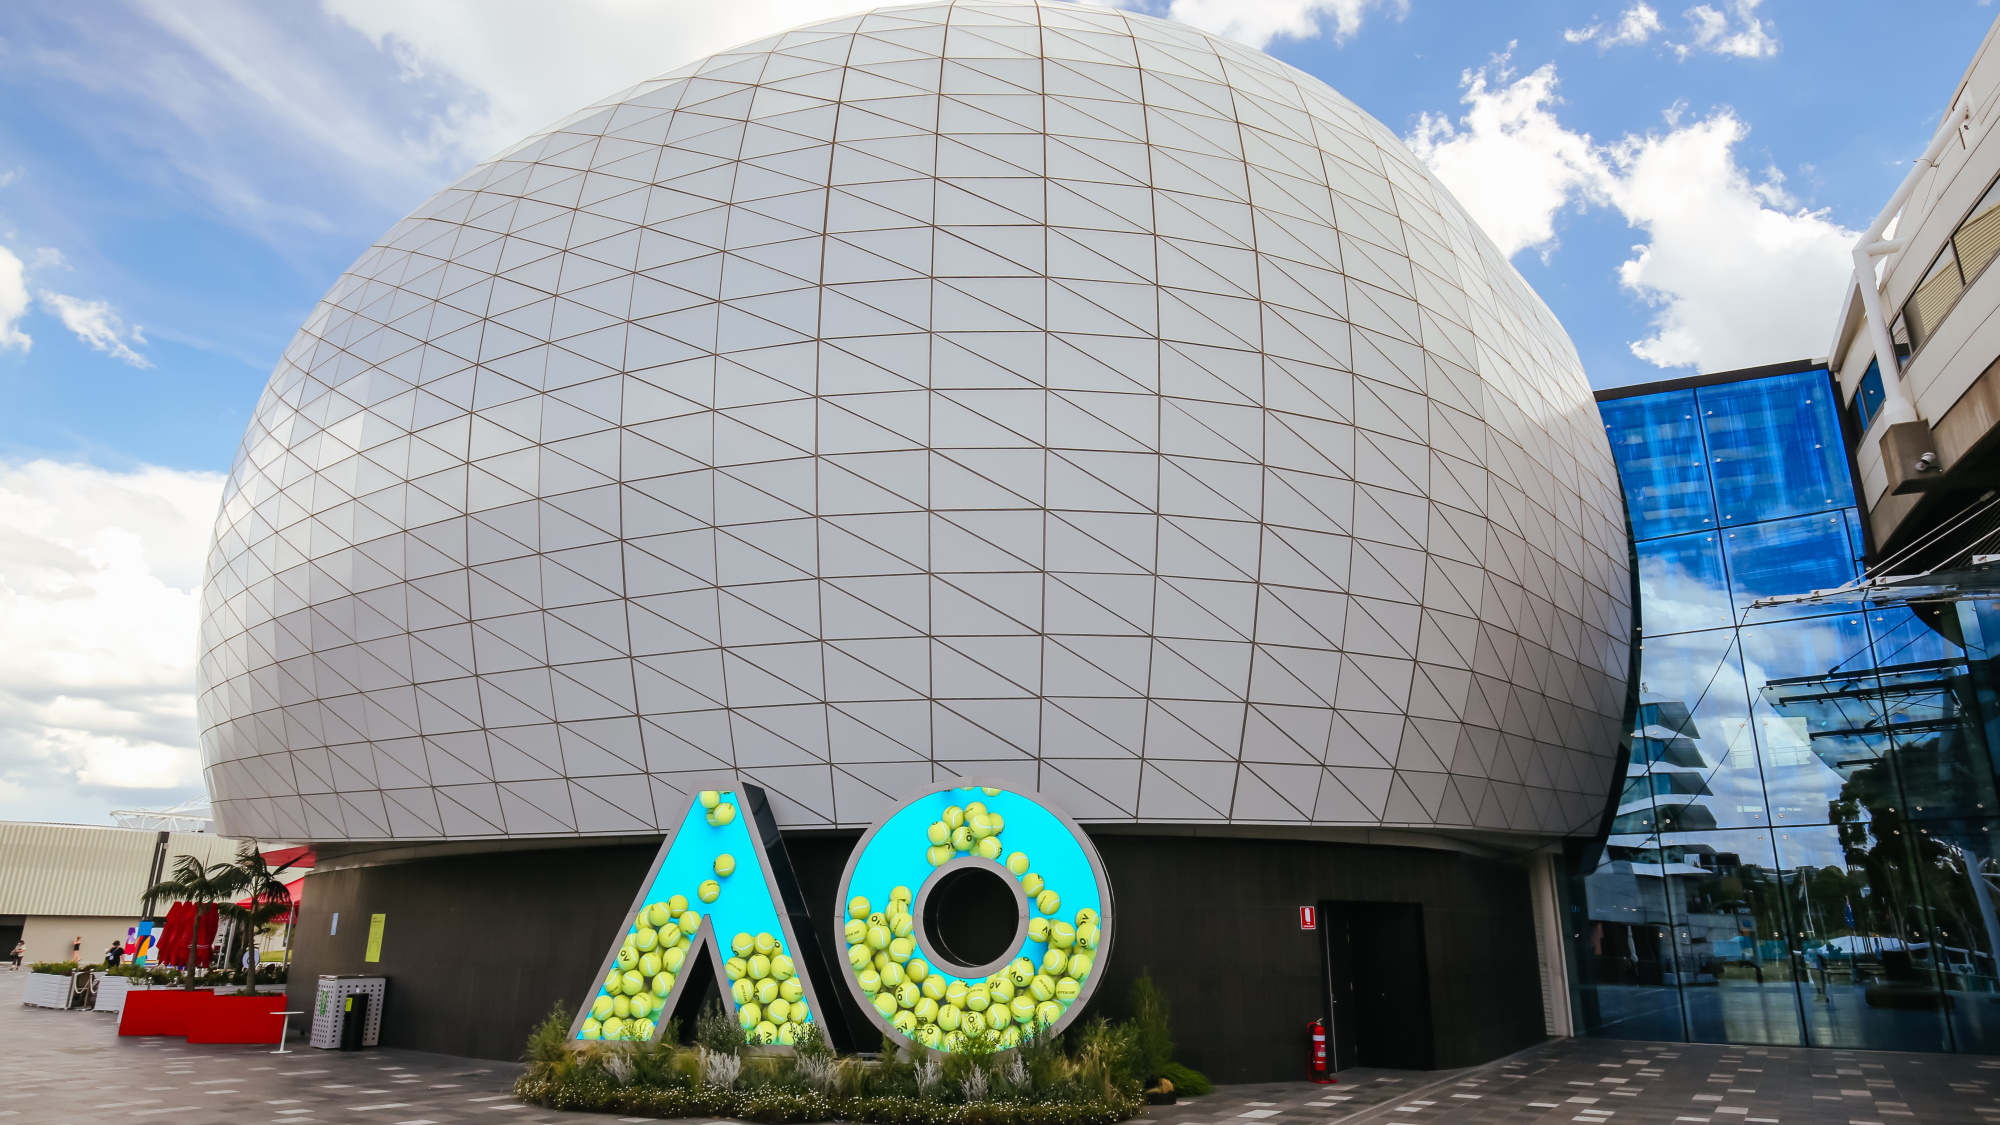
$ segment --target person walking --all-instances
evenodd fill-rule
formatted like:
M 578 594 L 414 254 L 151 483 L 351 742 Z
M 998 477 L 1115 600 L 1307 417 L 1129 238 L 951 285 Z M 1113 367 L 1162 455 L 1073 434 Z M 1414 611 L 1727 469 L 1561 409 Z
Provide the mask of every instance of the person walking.
M 81 948 L 83 941 L 82 935 L 78 934 L 73 940 L 70 961 L 76 963 L 80 963 L 81 952 Z
M 17 971 L 22 967 L 26 949 L 24 939 L 17 941 L 11 952 L 11 969 Z
M 107 948 L 104 957 L 104 964 L 107 969 L 117 968 L 121 963 L 124 956 L 124 947 L 122 942 L 114 939 Z

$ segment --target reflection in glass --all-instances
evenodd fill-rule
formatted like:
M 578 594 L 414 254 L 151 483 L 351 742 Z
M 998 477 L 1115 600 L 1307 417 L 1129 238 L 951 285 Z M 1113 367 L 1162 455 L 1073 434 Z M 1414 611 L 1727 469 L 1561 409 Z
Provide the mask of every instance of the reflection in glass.
M 1626 786 L 1614 815 L 1613 835 L 1765 826 L 1765 800 L 1746 688 L 1734 630 L 1712 630 L 1644 639 L 1640 672 L 1641 701 L 1632 732 L 1633 751 L 1627 766 Z M 1643 788 L 1633 788 L 1634 780 L 1648 779 Z
M 1639 574 L 1640 598 L 1645 610 L 1642 621 L 1643 632 L 1648 636 L 1724 627 L 1734 624 L 1719 532 L 1710 531 L 1637 542 L 1635 548 Z
M 1824 606 L 1779 607 L 1751 610 L 1751 603 L 1760 598 L 1838 587 L 1860 575 L 1862 567 L 1851 552 L 1845 513 L 1831 512 L 1728 528 L 1720 533 L 1726 554 L 1734 610 L 1740 620 L 1753 622 L 1826 613 Z
M 1729 526 L 1851 506 L 1855 501 L 1835 408 L 1836 395 L 1824 369 L 1700 388 L 1695 394 L 1707 446 L 1718 525 Z
M 1707 457 L 1698 422 L 1694 391 L 1681 391 L 1606 401 L 1599 405 L 1627 501 L 1635 539 L 1641 539 L 1714 528 L 1714 514 L 1706 468 Z

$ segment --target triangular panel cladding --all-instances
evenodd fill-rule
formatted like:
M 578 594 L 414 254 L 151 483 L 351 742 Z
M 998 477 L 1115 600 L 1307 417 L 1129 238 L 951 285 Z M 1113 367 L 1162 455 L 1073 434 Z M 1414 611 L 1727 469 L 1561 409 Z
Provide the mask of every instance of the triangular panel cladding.
M 340 279 L 285 351 L 247 430 L 217 521 L 202 609 L 201 741 L 224 830 L 327 840 L 661 832 L 703 774 L 763 784 L 780 824 L 861 826 L 909 786 L 964 771 L 1070 794 L 1075 816 L 1106 821 L 1443 825 L 1546 834 L 1587 821 L 1610 779 L 1630 620 L 1621 498 L 1574 354 L 1555 319 L 1401 143 L 1332 90 L 1253 51 L 1130 12 L 969 0 L 834 20 L 692 64 L 515 145 L 420 206 Z

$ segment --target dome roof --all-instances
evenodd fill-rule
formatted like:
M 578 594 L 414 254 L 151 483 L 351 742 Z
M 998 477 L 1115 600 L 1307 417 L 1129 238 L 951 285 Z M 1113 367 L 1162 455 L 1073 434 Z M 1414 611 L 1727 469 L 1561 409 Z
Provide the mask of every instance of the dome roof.
M 1603 432 L 1571 343 L 1529 287 L 1396 137 L 1326 85 L 1261 54 L 1174 23 L 1087 6 L 971 1 L 868 11 L 702 59 L 589 109 L 476 168 L 400 222 L 339 279 L 282 356 L 250 423 L 225 496 L 203 596 L 201 717 L 205 768 L 221 832 L 315 840 L 657 832 L 693 779 L 728 770 L 767 788 L 785 825 L 865 825 L 899 795 L 952 774 L 1008 778 L 1086 821 L 1445 826 L 1542 833 L 1594 822 L 1610 783 L 1627 666 L 1628 576 L 1621 498 Z

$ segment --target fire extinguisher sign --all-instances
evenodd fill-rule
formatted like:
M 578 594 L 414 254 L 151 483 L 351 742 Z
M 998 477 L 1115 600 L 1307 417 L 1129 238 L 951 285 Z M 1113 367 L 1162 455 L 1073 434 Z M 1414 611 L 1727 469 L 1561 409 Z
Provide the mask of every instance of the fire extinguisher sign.
M 1309 931 L 1318 929 L 1317 907 L 1308 905 L 1299 907 L 1299 924 L 1301 930 Z

